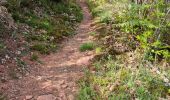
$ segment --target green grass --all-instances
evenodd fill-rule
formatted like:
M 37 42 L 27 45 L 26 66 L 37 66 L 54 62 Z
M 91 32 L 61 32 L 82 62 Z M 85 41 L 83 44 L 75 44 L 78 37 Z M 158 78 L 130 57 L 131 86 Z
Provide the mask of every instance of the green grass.
M 94 36 L 96 35 L 96 32 L 89 32 L 89 35 Z
M 96 91 L 93 90 L 92 87 L 88 86 L 84 86 L 86 85 L 82 86 L 79 92 L 78 100 L 94 100 L 99 100 L 99 98 L 100 97 L 97 97 L 97 94 Z M 97 98 L 98 98 L 98 99 L 96 99 Z M 93 98 L 94 98 L 94 99 L 93 99 Z
M 77 100 L 100 100 L 100 98 L 98 94 L 94 89 L 92 85 L 90 83 L 90 79 L 89 81 L 90 75 L 91 75 L 89 70 L 85 70 L 85 76 L 87 77 L 83 77 L 83 78 L 78 81 L 80 82 L 78 82 L 80 87 L 81 87 L 79 91 L 79 96 L 78 94 Z
M 79 100 L 130 100 L 133 98 L 135 98 L 139 100 L 157 100 L 160 98 L 166 98 L 169 94 L 168 90 L 169 92 L 170 87 L 166 86 L 162 79 L 159 75 L 155 73 L 148 67 L 145 67 L 148 65 L 139 63 L 136 66 L 132 65 L 128 67 L 125 63 L 125 59 L 128 57 L 122 58 L 119 57 L 121 56 L 117 56 L 114 60 L 110 55 L 107 59 L 101 59 L 100 61 L 96 61 L 92 66 L 96 68 L 95 73 L 90 73 L 84 77 L 83 82 L 82 80 L 83 86 L 81 83 L 81 89 L 79 93 L 80 98 Z M 170 77 L 170 76 L 166 76 L 169 77 Z
M 30 48 L 33 50 L 38 51 L 42 54 L 49 54 L 51 50 L 52 51 L 55 51 L 57 47 L 55 44 L 48 44 L 38 43 L 34 45 Z
M 33 61 L 38 61 L 38 57 L 39 59 L 38 54 L 37 56 L 34 52 L 31 56 L 30 60 Z
M 82 52 L 90 50 L 93 50 L 95 48 L 95 44 L 91 42 L 87 43 L 85 43 L 80 46 L 79 50 Z

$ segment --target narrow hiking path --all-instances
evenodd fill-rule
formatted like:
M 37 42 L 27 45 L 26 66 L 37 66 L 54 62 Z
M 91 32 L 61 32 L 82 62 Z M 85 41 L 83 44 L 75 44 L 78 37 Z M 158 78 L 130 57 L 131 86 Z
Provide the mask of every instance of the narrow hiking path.
M 84 43 L 92 40 L 88 33 L 92 31 L 93 30 L 90 25 L 92 22 L 92 18 L 89 12 L 88 7 L 85 1 L 86 0 L 82 0 L 78 1 L 78 2 L 80 6 L 81 6 L 83 11 L 84 17 L 83 21 L 80 24 L 76 32 L 77 34 L 71 38 L 65 40 L 61 43 L 61 47 L 57 53 L 54 53 L 47 56 L 45 56 L 40 59 L 44 64 L 39 68 L 23 78 L 18 80 L 11 80 L 8 84 L 4 84 L 2 88 L 5 88 L 5 93 L 9 95 L 8 96 L 10 100 L 74 100 L 74 96 L 75 97 L 78 90 L 78 87 L 76 83 L 78 80 L 83 74 L 83 69 L 88 65 L 90 61 L 89 60 L 93 58 L 93 53 L 92 51 L 86 52 L 80 52 L 79 49 L 80 45 Z

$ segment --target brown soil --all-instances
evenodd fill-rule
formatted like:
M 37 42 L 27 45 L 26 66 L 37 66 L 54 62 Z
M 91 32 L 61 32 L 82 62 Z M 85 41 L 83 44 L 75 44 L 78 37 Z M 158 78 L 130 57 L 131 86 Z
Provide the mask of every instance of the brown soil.
M 91 51 L 87 52 L 80 52 L 79 49 L 80 45 L 93 39 L 87 34 L 93 30 L 90 26 L 92 22 L 90 13 L 89 12 L 88 7 L 84 0 L 82 0 L 78 1 L 78 2 L 82 8 L 84 16 L 84 18 L 77 29 L 77 34 L 71 38 L 66 39 L 61 43 L 61 47 L 57 53 L 54 53 L 47 56 L 43 56 L 39 59 L 44 63 L 41 65 L 37 65 L 38 69 L 30 72 L 29 74 L 22 78 L 17 80 L 11 80 L 1 85 L 0 89 L 3 89 L 9 100 L 74 100 L 76 96 L 78 90 L 78 86 L 77 83 L 76 83 L 83 74 L 83 68 L 90 64 L 90 59 L 92 59 L 94 55 L 95 54 Z

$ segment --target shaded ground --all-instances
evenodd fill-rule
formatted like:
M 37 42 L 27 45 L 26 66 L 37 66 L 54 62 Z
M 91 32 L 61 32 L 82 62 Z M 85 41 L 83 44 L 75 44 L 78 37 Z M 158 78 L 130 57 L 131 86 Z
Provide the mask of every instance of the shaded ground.
M 90 26 L 91 22 L 92 22 L 90 13 L 89 12 L 86 2 L 81 0 L 79 3 L 83 10 L 84 15 L 84 19 L 83 20 L 77 29 L 77 33 L 74 37 L 64 40 L 61 44 L 61 48 L 57 53 L 46 56 L 43 56 L 40 60 L 44 63 L 41 67 L 36 70 L 33 71 L 25 77 L 21 79 L 17 80 L 12 80 L 7 83 L 3 84 L 2 84 L 0 88 L 4 90 L 4 93 L 8 95 L 9 100 L 73 100 L 76 95 L 77 90 L 78 92 L 78 87 L 76 83 L 77 80 L 82 76 L 83 72 L 83 67 L 87 66 L 89 64 L 89 60 L 93 58 L 93 52 L 83 52 L 83 53 L 79 51 L 79 48 L 81 44 L 89 41 L 92 40 L 88 33 L 93 30 Z

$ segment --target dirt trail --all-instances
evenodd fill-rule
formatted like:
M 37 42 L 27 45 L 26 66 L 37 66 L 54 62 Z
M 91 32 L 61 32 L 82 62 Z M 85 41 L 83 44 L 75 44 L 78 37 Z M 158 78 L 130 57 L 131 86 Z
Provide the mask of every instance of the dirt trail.
M 21 79 L 17 80 L 11 80 L 8 84 L 4 84 L 3 88 L 5 88 L 9 98 L 11 100 L 74 100 L 74 96 L 75 97 L 78 90 L 78 85 L 77 87 L 76 81 L 82 76 L 83 72 L 83 68 L 89 64 L 89 60 L 94 57 L 93 56 L 93 52 L 83 52 L 83 53 L 79 51 L 79 48 L 82 43 L 89 41 L 91 41 L 91 39 L 88 33 L 89 32 L 93 30 L 90 25 L 92 23 L 91 16 L 89 12 L 88 7 L 84 0 L 83 0 L 78 1 L 78 2 L 82 8 L 84 16 L 84 18 L 77 29 L 77 34 L 71 38 L 65 40 L 61 43 L 61 47 L 59 51 L 57 53 L 51 54 L 40 59 L 40 60 L 45 63 L 37 70 L 31 73 L 25 77 Z

